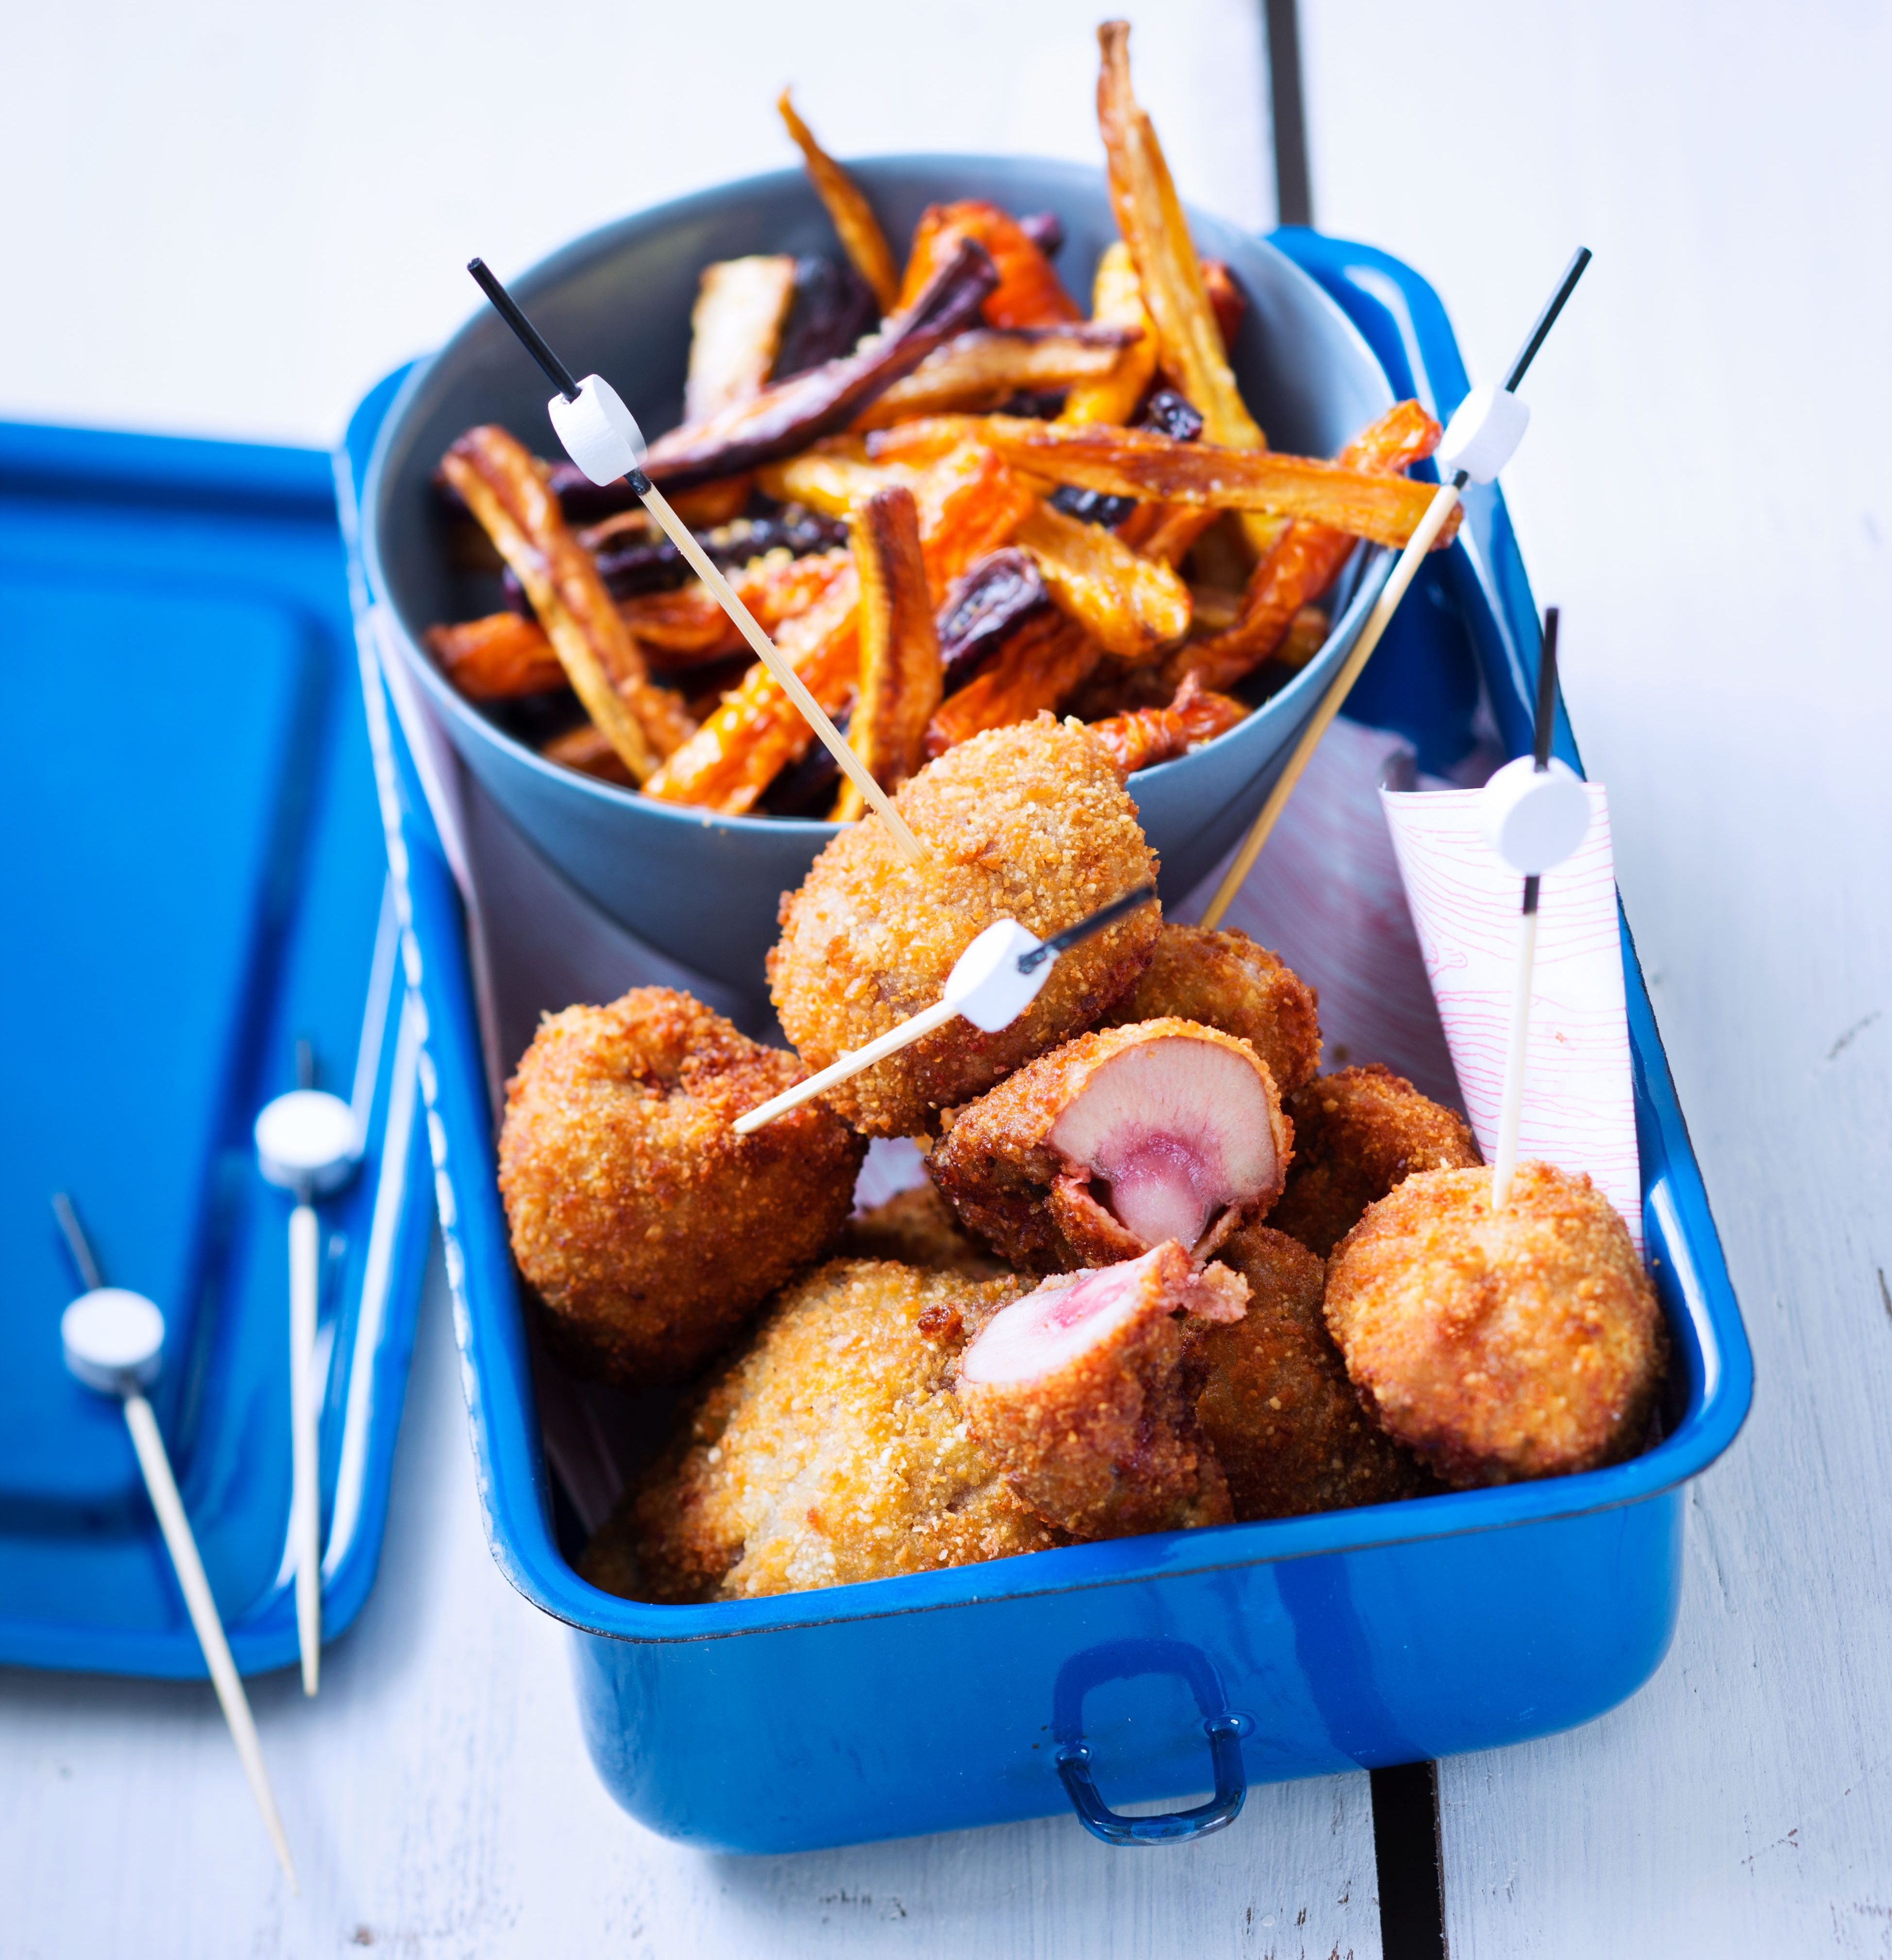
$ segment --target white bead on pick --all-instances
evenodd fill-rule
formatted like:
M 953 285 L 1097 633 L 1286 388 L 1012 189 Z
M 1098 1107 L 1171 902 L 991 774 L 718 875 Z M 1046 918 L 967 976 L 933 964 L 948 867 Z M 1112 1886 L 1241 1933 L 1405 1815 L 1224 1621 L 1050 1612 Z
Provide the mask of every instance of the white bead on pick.
M 1069 949 L 1156 896 L 1154 887 L 1145 886 L 1115 901 L 1076 924 L 1043 942 L 1012 919 L 1000 919 L 981 932 L 962 953 L 948 975 L 940 1001 L 736 1120 L 732 1127 L 737 1134 L 747 1135 L 924 1037 L 955 1018 L 964 1018 L 984 1032 L 997 1032 L 1022 1015 L 1042 989 L 1057 958 Z
M 598 374 L 576 380 L 482 261 L 475 258 L 467 268 L 496 310 L 559 391 L 548 404 L 553 427 L 574 464 L 599 486 L 625 479 L 749 644 L 886 828 L 907 862 L 923 863 L 925 853 L 891 800 L 689 530 L 643 471 L 647 450 L 638 423 L 615 390 Z
M 262 1174 L 268 1182 L 293 1194 L 297 1201 L 290 1218 L 291 1522 L 301 1672 L 305 1694 L 315 1694 L 319 1679 L 321 1634 L 320 1523 L 319 1437 L 313 1379 L 320 1292 L 320 1232 L 315 1200 L 338 1190 L 351 1178 L 361 1157 L 361 1142 L 351 1105 L 323 1091 L 306 1087 L 276 1097 L 257 1116 L 253 1133 Z
M 1513 453 L 1528 424 L 1528 410 L 1515 392 L 1592 257 L 1588 248 L 1579 250 L 1512 364 L 1502 387 L 1482 386 L 1467 394 L 1444 432 L 1435 459 L 1442 480 L 1385 583 L 1348 654 L 1309 720 L 1245 838 L 1201 915 L 1203 926 L 1216 928 L 1245 880 L 1325 731 L 1341 708 L 1441 532 L 1452 517 L 1467 482 L 1492 482 Z
M 1547 609 L 1540 661 L 1534 754 L 1512 760 L 1493 775 L 1481 795 L 1480 828 L 1495 853 L 1524 879 L 1499 1141 L 1493 1169 L 1492 1203 L 1494 1211 L 1507 1204 L 1515 1176 L 1526 1064 L 1531 998 L 1537 929 L 1540 877 L 1572 856 L 1589 829 L 1590 809 L 1587 790 L 1574 772 L 1550 755 L 1556 694 L 1557 608 Z
M 63 1357 L 68 1371 L 88 1389 L 119 1398 L 139 1467 L 226 1720 L 275 1852 L 294 1890 L 300 1888 L 241 1678 L 236 1668 L 155 1417 L 145 1393 L 160 1371 L 164 1334 L 162 1312 L 149 1298 L 124 1289 L 105 1286 L 71 1204 L 62 1194 L 54 1200 L 54 1210 L 88 1290 L 64 1309 L 60 1328 Z

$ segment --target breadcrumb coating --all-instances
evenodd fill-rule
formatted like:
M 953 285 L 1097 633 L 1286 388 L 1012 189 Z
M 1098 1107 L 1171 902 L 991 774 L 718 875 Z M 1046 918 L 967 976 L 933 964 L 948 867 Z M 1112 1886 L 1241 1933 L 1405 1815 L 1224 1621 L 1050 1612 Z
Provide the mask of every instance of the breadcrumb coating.
M 877 820 L 855 823 L 832 839 L 781 909 L 782 936 L 768 959 L 771 994 L 783 1028 L 811 1071 L 818 1070 L 937 1002 L 954 963 L 983 929 L 1007 917 L 1046 938 L 1156 877 L 1157 865 L 1113 762 L 1085 727 L 1041 714 L 1035 721 L 981 733 L 957 745 L 901 787 L 893 800 L 928 854 L 924 864 L 908 865 Z M 958 1020 L 829 1092 L 826 1099 L 852 1126 L 871 1136 L 922 1135 L 936 1129 L 939 1111 L 975 1098 L 1036 1055 L 1096 1023 L 1132 985 L 1150 957 L 1160 921 L 1154 905 L 1142 907 L 1061 957 L 1030 1009 L 1010 1026 L 990 1035 Z
M 817 1103 L 742 1138 L 730 1128 L 736 1116 L 803 1079 L 803 1068 L 791 1054 L 756 1044 L 687 994 L 644 987 L 603 1007 L 576 1007 L 545 1019 L 510 1083 L 499 1147 L 499 1179 L 519 1269 L 545 1304 L 558 1352 L 576 1368 L 631 1386 L 686 1375 L 726 1344 L 771 1292 L 831 1243 L 847 1217 L 866 1144 Z
M 946 1135 L 929 1156 L 928 1171 L 962 1220 L 1019 1269 L 1046 1272 L 1108 1264 L 1140 1256 L 1161 1234 L 1140 1234 L 1127 1220 L 1141 1214 L 1129 1201 L 1131 1175 L 1110 1181 L 1117 1169 L 1150 1179 L 1172 1176 L 1178 1194 L 1194 1188 L 1204 1201 L 1200 1224 L 1188 1236 L 1200 1257 L 1245 1219 L 1264 1211 L 1281 1192 L 1294 1138 L 1266 1066 L 1247 1042 L 1197 1023 L 1168 1018 L 1083 1035 L 1027 1064 L 978 1101 L 950 1113 Z M 1135 1115 L 1145 1136 L 1121 1135 L 1091 1157 L 1073 1155 L 1071 1116 L 1082 1099 L 1102 1092 Z
M 1655 1297 L 1619 1214 L 1588 1178 L 1531 1162 L 1520 1165 L 1508 1204 L 1493 1212 L 1490 1172 L 1481 1167 L 1419 1172 L 1375 1204 L 1337 1249 L 1329 1265 L 1324 1313 L 1354 1385 L 1379 1422 L 1451 1483 L 1464 1488 L 1567 1474 L 1620 1461 L 1642 1448 L 1665 1371 L 1668 1338 Z
M 949 1207 L 933 1185 L 925 1183 L 900 1192 L 879 1205 L 851 1217 L 837 1248 L 838 1257 L 895 1261 L 924 1271 L 956 1273 L 962 1278 L 978 1281 L 1010 1277 L 1010 1268 L 963 1228 Z
M 1266 1220 L 1325 1258 L 1375 1201 L 1415 1172 L 1477 1166 L 1481 1160 L 1471 1131 L 1462 1116 L 1427 1098 L 1382 1064 L 1347 1068 L 1310 1081 L 1286 1100 L 1294 1127 L 1296 1154 L 1284 1192 Z
M 1195 1271 L 1185 1251 L 1172 1240 L 1132 1262 L 1052 1279 L 994 1317 L 960 1357 L 958 1392 L 975 1437 L 1002 1468 L 1013 1489 L 1041 1519 L 1083 1540 L 1229 1522 L 1232 1514 L 1223 1472 L 1199 1427 L 1194 1408 L 1204 1370 L 1191 1335 L 1197 1325 L 1239 1319 L 1248 1290 L 1245 1281 L 1225 1266 Z
M 1421 1494 L 1432 1482 L 1410 1454 L 1381 1432 L 1364 1414 L 1323 1316 L 1324 1266 L 1321 1259 L 1295 1240 L 1266 1225 L 1249 1225 L 1232 1236 L 1216 1255 L 1249 1283 L 1248 1311 L 1240 1321 L 1204 1328 L 1197 1341 L 1209 1376 L 1197 1405 L 1197 1418 L 1225 1473 L 1236 1519 L 1248 1521 L 1388 1502 Z
M 749 1348 L 701 1393 L 676 1447 L 630 1493 L 588 1551 L 580 1569 L 596 1583 L 634 1584 L 634 1597 L 670 1603 L 767 1596 L 1006 1557 L 1067 1542 L 1025 1509 L 971 1434 L 952 1386 L 953 1352 L 922 1338 L 915 1325 L 923 1312 L 960 1303 L 983 1308 L 1012 1297 L 1010 1281 L 978 1284 L 885 1262 L 832 1261 L 785 1290 Z
M 1166 920 L 1157 939 L 1152 960 L 1130 994 L 1109 1017 L 1110 1025 L 1174 1017 L 1203 1023 L 1250 1042 L 1267 1066 L 1282 1096 L 1289 1096 L 1316 1074 L 1321 1050 L 1316 993 L 1277 956 L 1237 929 L 1213 930 Z

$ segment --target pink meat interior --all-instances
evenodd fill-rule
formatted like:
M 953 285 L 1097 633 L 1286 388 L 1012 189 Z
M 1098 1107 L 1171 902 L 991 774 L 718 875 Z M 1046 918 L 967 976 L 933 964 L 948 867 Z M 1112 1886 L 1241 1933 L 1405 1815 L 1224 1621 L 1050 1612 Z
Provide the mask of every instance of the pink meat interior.
M 1069 1278 L 1054 1279 L 999 1312 L 962 1354 L 959 1372 L 962 1380 L 991 1386 L 1024 1382 L 1051 1376 L 1092 1346 L 1105 1343 L 1120 1325 L 1135 1314 L 1145 1294 L 1144 1278 L 1153 1255 Z
M 1064 1109 L 1050 1134 L 1052 1144 L 1108 1186 L 1105 1201 L 1119 1221 L 1149 1245 L 1172 1239 L 1192 1247 L 1225 1206 L 1247 1199 L 1274 1182 L 1277 1163 L 1270 1105 L 1264 1085 L 1252 1065 L 1225 1047 L 1181 1036 L 1153 1040 L 1125 1049 L 1095 1071 L 1083 1093 Z

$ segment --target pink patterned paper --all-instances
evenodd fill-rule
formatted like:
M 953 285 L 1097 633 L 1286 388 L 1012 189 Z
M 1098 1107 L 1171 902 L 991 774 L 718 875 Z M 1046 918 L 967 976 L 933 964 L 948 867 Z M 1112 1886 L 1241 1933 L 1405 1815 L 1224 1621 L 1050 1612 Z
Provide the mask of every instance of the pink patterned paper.
M 1641 1249 L 1641 1193 L 1611 840 L 1605 791 L 1590 784 L 1591 829 L 1574 858 L 1543 878 L 1518 1155 L 1588 1174 L 1617 1207 Z M 1496 1147 L 1515 970 L 1522 880 L 1493 852 L 1480 833 L 1478 791 L 1382 791 L 1381 797 L 1424 963 L 1449 1046 L 1466 1112 L 1487 1159 Z

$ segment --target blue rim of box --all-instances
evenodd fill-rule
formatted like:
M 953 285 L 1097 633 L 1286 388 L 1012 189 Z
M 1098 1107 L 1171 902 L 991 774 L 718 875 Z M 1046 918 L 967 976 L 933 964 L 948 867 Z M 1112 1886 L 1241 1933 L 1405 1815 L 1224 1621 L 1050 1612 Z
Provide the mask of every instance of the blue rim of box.
M 1665 1440 L 1631 1462 L 1575 1476 L 1296 1518 L 1078 1545 L 984 1564 L 752 1601 L 661 1606 L 605 1594 L 578 1577 L 557 1545 L 518 1289 L 494 1179 L 494 1147 L 459 899 L 382 679 L 364 663 L 370 722 L 412 983 L 427 1007 L 422 1082 L 484 1526 L 494 1559 L 509 1582 L 536 1607 L 579 1631 L 631 1642 L 663 1643 L 858 1621 L 1395 1545 L 1577 1517 L 1655 1498 L 1702 1472 L 1735 1440 L 1752 1400 L 1752 1357 L 1626 921 L 1621 938 L 1650 1243 L 1672 1322 L 1699 1360 L 1684 1414 Z M 1365 334 L 1395 389 L 1447 416 L 1469 386 L 1446 313 L 1429 285 L 1390 255 L 1293 228 L 1270 240 L 1320 283 Z M 1469 496 L 1463 541 L 1450 552 L 1464 596 L 1484 605 L 1514 698 L 1493 698 L 1503 746 L 1513 755 L 1528 746 L 1528 673 L 1534 673 L 1538 616 L 1500 492 Z M 354 488 L 407 370 L 389 377 L 361 402 L 336 459 L 353 592 L 366 614 Z M 1581 767 L 1566 718 L 1559 712 L 1558 752 Z

